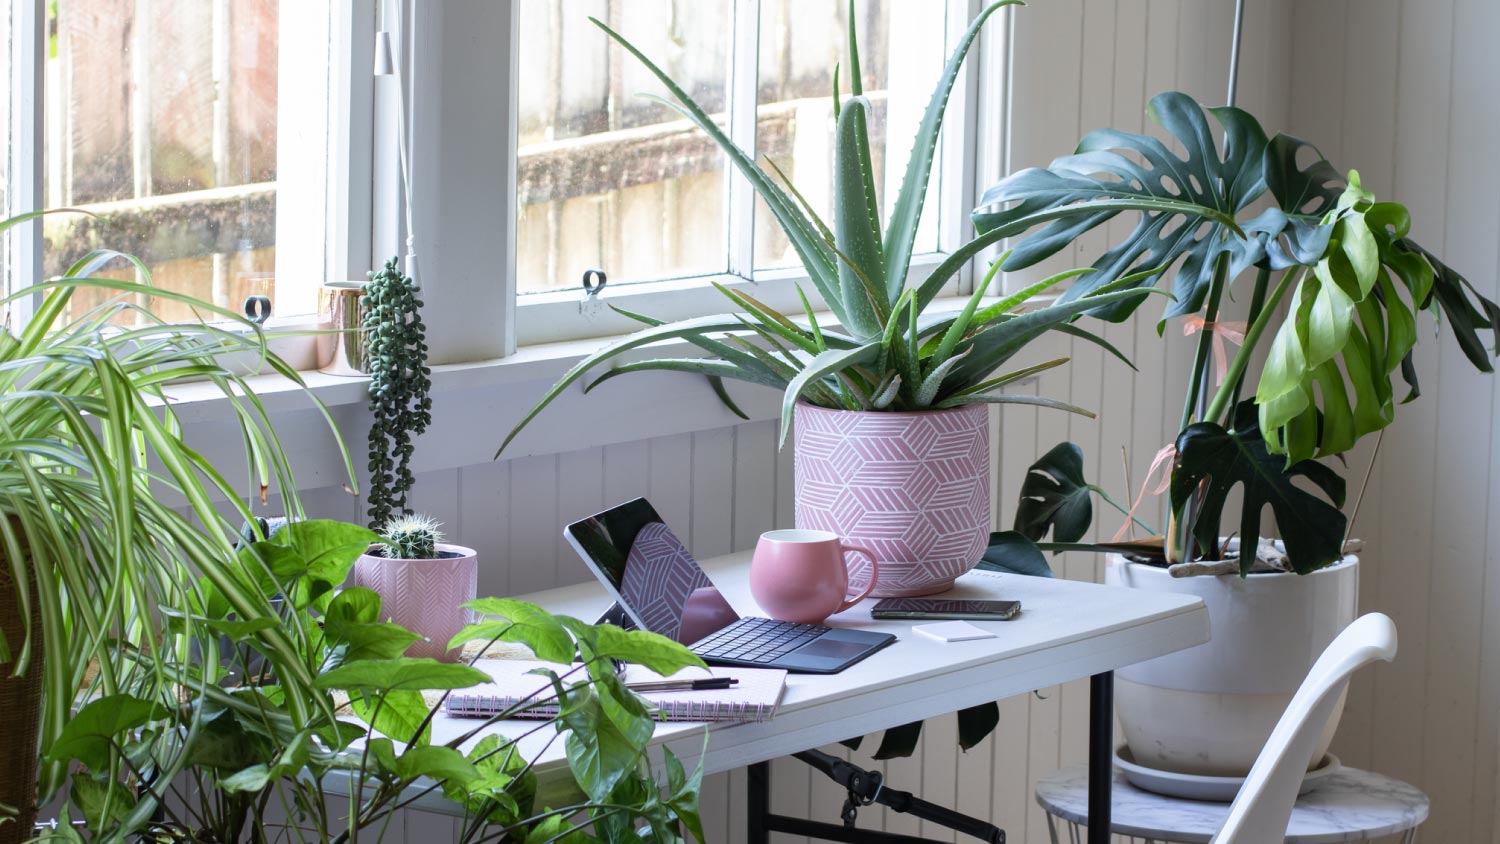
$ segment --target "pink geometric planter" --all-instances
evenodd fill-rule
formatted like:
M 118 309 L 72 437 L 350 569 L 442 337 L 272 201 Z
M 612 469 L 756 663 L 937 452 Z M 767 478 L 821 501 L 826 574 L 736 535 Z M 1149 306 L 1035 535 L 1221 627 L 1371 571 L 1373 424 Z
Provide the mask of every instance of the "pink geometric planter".
M 477 554 L 472 548 L 439 543 L 438 550 L 455 556 L 429 560 L 411 560 L 391 559 L 372 554 L 361 555 L 350 578 L 351 585 L 368 587 L 382 596 L 381 620 L 389 620 L 425 637 L 409 646 L 406 656 L 431 658 L 443 661 L 456 661 L 461 653 L 458 649 L 448 653 L 447 644 L 470 620 L 472 613 L 460 605 L 477 598 Z
M 834 410 L 799 403 L 795 415 L 795 521 L 798 528 L 830 531 L 853 544 L 870 549 L 880 561 L 880 574 L 873 597 L 906 597 L 935 594 L 949 589 L 955 578 L 975 567 L 984 549 L 990 528 L 988 412 L 985 404 L 922 412 L 875 412 Z M 861 590 L 869 578 L 869 568 L 860 555 L 849 555 L 851 591 Z

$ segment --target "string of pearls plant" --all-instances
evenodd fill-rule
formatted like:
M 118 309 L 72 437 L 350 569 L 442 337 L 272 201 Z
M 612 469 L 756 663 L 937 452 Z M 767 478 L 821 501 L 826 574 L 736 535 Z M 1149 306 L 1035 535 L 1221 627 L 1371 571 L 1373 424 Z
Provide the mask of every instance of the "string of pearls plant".
M 371 272 L 365 289 L 363 326 L 368 347 L 369 395 L 373 420 L 368 439 L 369 463 L 368 523 L 371 529 L 379 529 L 395 515 L 408 515 L 407 496 L 415 481 L 409 463 L 414 450 L 413 438 L 425 431 L 431 421 L 430 370 L 426 364 L 425 326 L 420 315 L 421 304 L 412 279 L 399 271 L 397 258 L 392 257 L 379 272 Z

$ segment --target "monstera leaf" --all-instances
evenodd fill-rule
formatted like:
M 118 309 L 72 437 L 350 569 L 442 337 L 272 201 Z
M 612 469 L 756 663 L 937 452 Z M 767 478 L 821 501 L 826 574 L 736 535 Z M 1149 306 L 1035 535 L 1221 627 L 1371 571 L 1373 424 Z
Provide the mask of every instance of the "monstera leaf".
M 1259 429 L 1255 403 L 1246 400 L 1237 407 L 1232 430 L 1210 422 L 1192 424 L 1179 435 L 1176 444 L 1178 454 L 1170 485 L 1171 507 L 1179 520 L 1202 481 L 1207 481 L 1193 531 L 1200 547 L 1216 548 L 1221 515 L 1229 492 L 1236 484 L 1242 485 L 1241 549 L 1256 549 L 1259 539 L 1260 513 L 1270 505 L 1291 563 L 1300 574 L 1314 571 L 1340 559 L 1347 520 L 1341 510 L 1345 496 L 1345 482 L 1330 468 L 1313 460 L 1305 460 L 1285 469 L 1285 460 L 1269 451 Z M 1327 495 L 1327 500 L 1294 484 L 1299 475 Z M 1255 557 L 1252 550 L 1240 553 L 1241 572 L 1246 574 Z
M 1034 542 L 1041 541 L 1051 529 L 1057 542 L 1076 542 L 1084 536 L 1092 521 L 1091 487 L 1084 478 L 1082 450 L 1074 443 L 1064 442 L 1054 447 L 1030 466 L 1022 486 L 1014 523 L 1015 530 Z
M 1054 220 L 1019 244 L 1002 267 L 1008 271 L 1026 268 L 1062 250 L 1084 234 L 1113 218 L 1119 210 L 1090 207 L 1097 200 L 1152 200 L 1161 210 L 1143 212 L 1134 230 L 1093 264 L 1097 271 L 1074 281 L 1060 301 L 1071 301 L 1138 270 L 1176 266 L 1173 297 L 1164 317 L 1196 313 L 1204 303 L 1219 255 L 1228 253 L 1230 278 L 1263 259 L 1262 239 L 1246 237 L 1235 217 L 1266 192 L 1263 162 L 1268 137 L 1258 122 L 1246 112 L 1230 107 L 1207 109 L 1224 132 L 1222 152 L 1204 109 L 1184 93 L 1166 92 L 1151 99 L 1147 114 L 1181 143 L 1185 158 L 1156 138 L 1109 129 L 1094 130 L 1082 139 L 1075 154 L 1056 159 L 1048 168 L 1029 168 L 1013 174 L 986 191 L 972 220 L 981 233 L 1011 225 L 1034 214 L 1070 207 L 1077 212 Z M 1124 321 L 1140 303 L 1129 299 L 1097 309 L 1092 314 L 1111 321 Z M 1155 284 L 1161 272 L 1139 281 L 1138 286 Z

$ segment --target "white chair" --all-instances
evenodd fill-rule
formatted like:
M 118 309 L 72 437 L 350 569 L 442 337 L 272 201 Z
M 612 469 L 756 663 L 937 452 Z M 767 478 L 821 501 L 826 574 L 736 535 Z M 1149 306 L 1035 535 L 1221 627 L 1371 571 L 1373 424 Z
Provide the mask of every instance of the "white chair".
M 1299 799 L 1298 792 L 1318 740 L 1352 672 L 1378 659 L 1390 661 L 1396 654 L 1396 629 L 1389 618 L 1377 613 L 1358 618 L 1325 649 L 1289 703 L 1231 805 L 1161 795 L 1134 787 L 1116 775 L 1112 824 L 1114 834 L 1152 842 L 1211 842 L 1215 844 L 1276 844 L 1334 840 L 1365 840 L 1399 833 L 1409 843 L 1428 814 L 1428 797 L 1413 786 L 1370 772 L 1344 767 L 1325 778 L 1314 791 Z M 1081 842 L 1081 827 L 1088 823 L 1088 769 L 1074 765 L 1039 780 L 1035 797 L 1048 816 L 1048 828 L 1054 844 L 1059 841 L 1056 819 L 1066 822 L 1070 841 Z
M 1397 651 L 1397 633 L 1391 618 L 1375 612 L 1357 619 L 1326 648 L 1302 683 L 1274 729 L 1231 806 L 1228 817 L 1212 844 L 1281 844 L 1285 839 L 1289 820 L 1303 778 L 1317 743 L 1352 672 L 1377 660 L 1392 661 Z

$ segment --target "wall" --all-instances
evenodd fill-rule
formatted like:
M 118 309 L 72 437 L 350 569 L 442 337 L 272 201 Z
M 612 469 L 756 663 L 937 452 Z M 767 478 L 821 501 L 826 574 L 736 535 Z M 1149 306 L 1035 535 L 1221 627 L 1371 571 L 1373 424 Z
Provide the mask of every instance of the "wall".
M 1422 837 L 1442 841 L 1500 842 L 1496 766 L 1500 723 L 1500 583 L 1493 525 L 1500 521 L 1497 406 L 1500 394 L 1492 377 L 1474 371 L 1448 337 L 1423 333 L 1417 361 L 1425 396 L 1402 410 L 1381 444 L 1375 474 L 1354 531 L 1371 542 L 1363 558 L 1361 609 L 1388 612 L 1400 630 L 1400 657 L 1358 678 L 1335 750 L 1347 760 L 1418 784 L 1432 796 L 1433 816 Z M 1292 49 L 1297 84 L 1291 91 L 1293 128 L 1318 142 L 1331 161 L 1359 170 L 1367 188 L 1407 205 L 1414 217 L 1413 237 L 1442 255 L 1489 297 L 1496 297 L 1500 255 L 1500 164 L 1493 156 L 1493 139 L 1500 128 L 1500 102 L 1495 88 L 1500 62 L 1493 45 L 1500 32 L 1500 7 L 1490 0 L 1374 0 L 1357 3 L 1324 1 L 1297 8 Z

